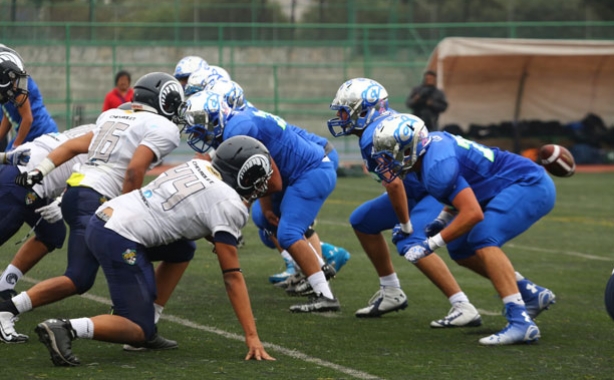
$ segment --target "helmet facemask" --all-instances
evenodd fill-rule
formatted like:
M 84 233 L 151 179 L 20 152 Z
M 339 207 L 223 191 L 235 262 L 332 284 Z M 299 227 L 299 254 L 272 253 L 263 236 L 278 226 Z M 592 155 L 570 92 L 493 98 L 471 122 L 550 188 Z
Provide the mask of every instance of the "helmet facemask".
M 28 98 L 29 94 L 28 89 L 28 75 L 16 65 L 11 62 L 4 62 L 2 70 L 0 73 L 0 105 L 9 102 L 13 103 L 17 107 L 23 105 Z

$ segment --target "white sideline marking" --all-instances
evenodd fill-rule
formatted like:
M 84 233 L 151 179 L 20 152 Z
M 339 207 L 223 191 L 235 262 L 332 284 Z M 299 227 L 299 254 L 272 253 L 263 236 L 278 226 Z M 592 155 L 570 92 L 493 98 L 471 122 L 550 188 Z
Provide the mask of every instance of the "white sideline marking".
M 528 250 L 549 253 L 563 254 L 571 256 L 583 258 L 593 260 L 613 262 L 614 260 L 611 258 L 604 257 L 577 252 L 569 251 L 563 251 L 527 246 L 517 245 L 510 242 L 507 246 L 518 249 Z
M 262 342 L 264 347 L 290 357 L 332 369 L 358 379 L 362 379 L 383 380 L 383 379 L 371 374 L 343 366 L 307 355 L 299 351 L 286 348 L 282 346 L 266 342 Z M 162 314 L 159 318 L 187 327 L 192 328 L 221 336 L 228 339 L 244 342 L 245 340 L 244 336 L 228 332 L 217 328 L 199 324 L 176 316 L 166 314 Z M 82 297 L 102 304 L 113 305 L 110 299 L 86 293 L 80 296 Z M 40 281 L 25 276 L 21 280 L 33 284 L 40 282 Z

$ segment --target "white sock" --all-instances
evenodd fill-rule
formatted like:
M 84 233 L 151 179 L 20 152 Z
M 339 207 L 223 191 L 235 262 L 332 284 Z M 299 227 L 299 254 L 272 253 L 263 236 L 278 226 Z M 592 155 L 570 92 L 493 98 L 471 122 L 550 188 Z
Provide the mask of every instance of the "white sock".
M 455 303 L 459 303 L 464 302 L 469 303 L 469 300 L 465 293 L 461 291 L 455 294 L 448 298 L 450 302 L 453 306 Z
M 17 282 L 22 278 L 23 274 L 18 268 L 11 264 L 10 263 L 0 277 L 0 292 L 9 289 L 14 289 Z
M 32 310 L 32 303 L 30 298 L 26 292 L 22 292 L 18 295 L 12 298 L 12 301 L 20 314 Z
M 519 292 L 514 294 L 510 295 L 503 298 L 502 300 L 504 304 L 511 303 L 513 303 L 519 305 L 524 306 L 525 304 Z
M 90 318 L 80 318 L 76 319 L 70 319 L 69 321 L 76 332 L 77 338 L 88 339 L 92 339 L 94 335 L 94 324 Z
M 520 272 L 515 272 L 516 280 L 517 282 L 521 281 L 525 279 L 526 278 L 519 273 Z
M 331 299 L 335 299 L 326 280 L 323 270 L 315 273 L 308 277 L 308 280 L 313 289 L 316 294 L 321 294 L 325 297 Z
M 397 288 L 401 288 L 400 282 L 398 278 L 396 273 L 391 274 L 386 276 L 380 277 L 380 286 L 385 286 Z
M 157 324 L 164 309 L 164 307 L 158 304 L 154 303 L 154 308 L 155 314 L 154 319 L 154 323 Z

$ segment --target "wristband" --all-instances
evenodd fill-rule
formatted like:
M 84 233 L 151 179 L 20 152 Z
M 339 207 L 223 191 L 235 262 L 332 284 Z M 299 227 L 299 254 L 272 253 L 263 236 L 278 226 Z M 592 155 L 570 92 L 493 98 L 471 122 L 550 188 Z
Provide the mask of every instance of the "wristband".
M 427 243 L 428 241 L 429 248 L 431 251 L 435 251 L 438 247 L 439 248 L 446 246 L 446 242 L 445 242 L 442 237 L 440 232 L 434 236 L 429 238 L 428 237 Z
M 405 223 L 400 223 L 401 230 L 406 234 L 408 234 L 408 235 L 413 233 L 413 228 L 411 222 L 411 220 L 407 220 L 409 221 Z
M 35 169 L 39 171 L 43 176 L 43 177 L 47 175 L 50 172 L 56 168 L 55 164 L 47 157 L 41 161 L 37 166 Z

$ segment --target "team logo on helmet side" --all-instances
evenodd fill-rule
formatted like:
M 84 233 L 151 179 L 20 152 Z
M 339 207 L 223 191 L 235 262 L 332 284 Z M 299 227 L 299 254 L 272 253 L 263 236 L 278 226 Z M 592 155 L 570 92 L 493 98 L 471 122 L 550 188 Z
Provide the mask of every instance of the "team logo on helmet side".
M 15 64 L 19 69 L 23 71 L 24 69 L 23 64 L 20 58 L 15 54 L 11 52 L 5 51 L 1 51 L 0 54 L 0 62 L 10 61 L 11 62 Z
M 159 105 L 165 105 L 166 103 L 166 99 L 169 94 L 173 92 L 177 92 L 178 94 L 182 94 L 183 90 L 178 82 L 172 81 L 166 81 L 163 85 L 159 92 Z M 164 115 L 168 116 L 172 116 L 176 112 L 170 112 L 170 113 L 166 111 L 164 106 L 162 106 L 160 110 Z
M 251 190 L 254 184 L 253 181 L 253 176 L 249 173 L 252 168 L 257 166 L 263 168 L 265 173 L 269 173 L 271 171 L 270 167 L 270 163 L 268 157 L 262 154 L 255 154 L 245 161 L 240 169 L 237 174 L 238 186 L 241 190 Z
M 373 106 L 377 104 L 377 103 L 380 99 L 381 90 L 381 86 L 378 85 L 374 83 L 370 85 L 363 91 L 362 96 L 363 101 L 365 106 Z

